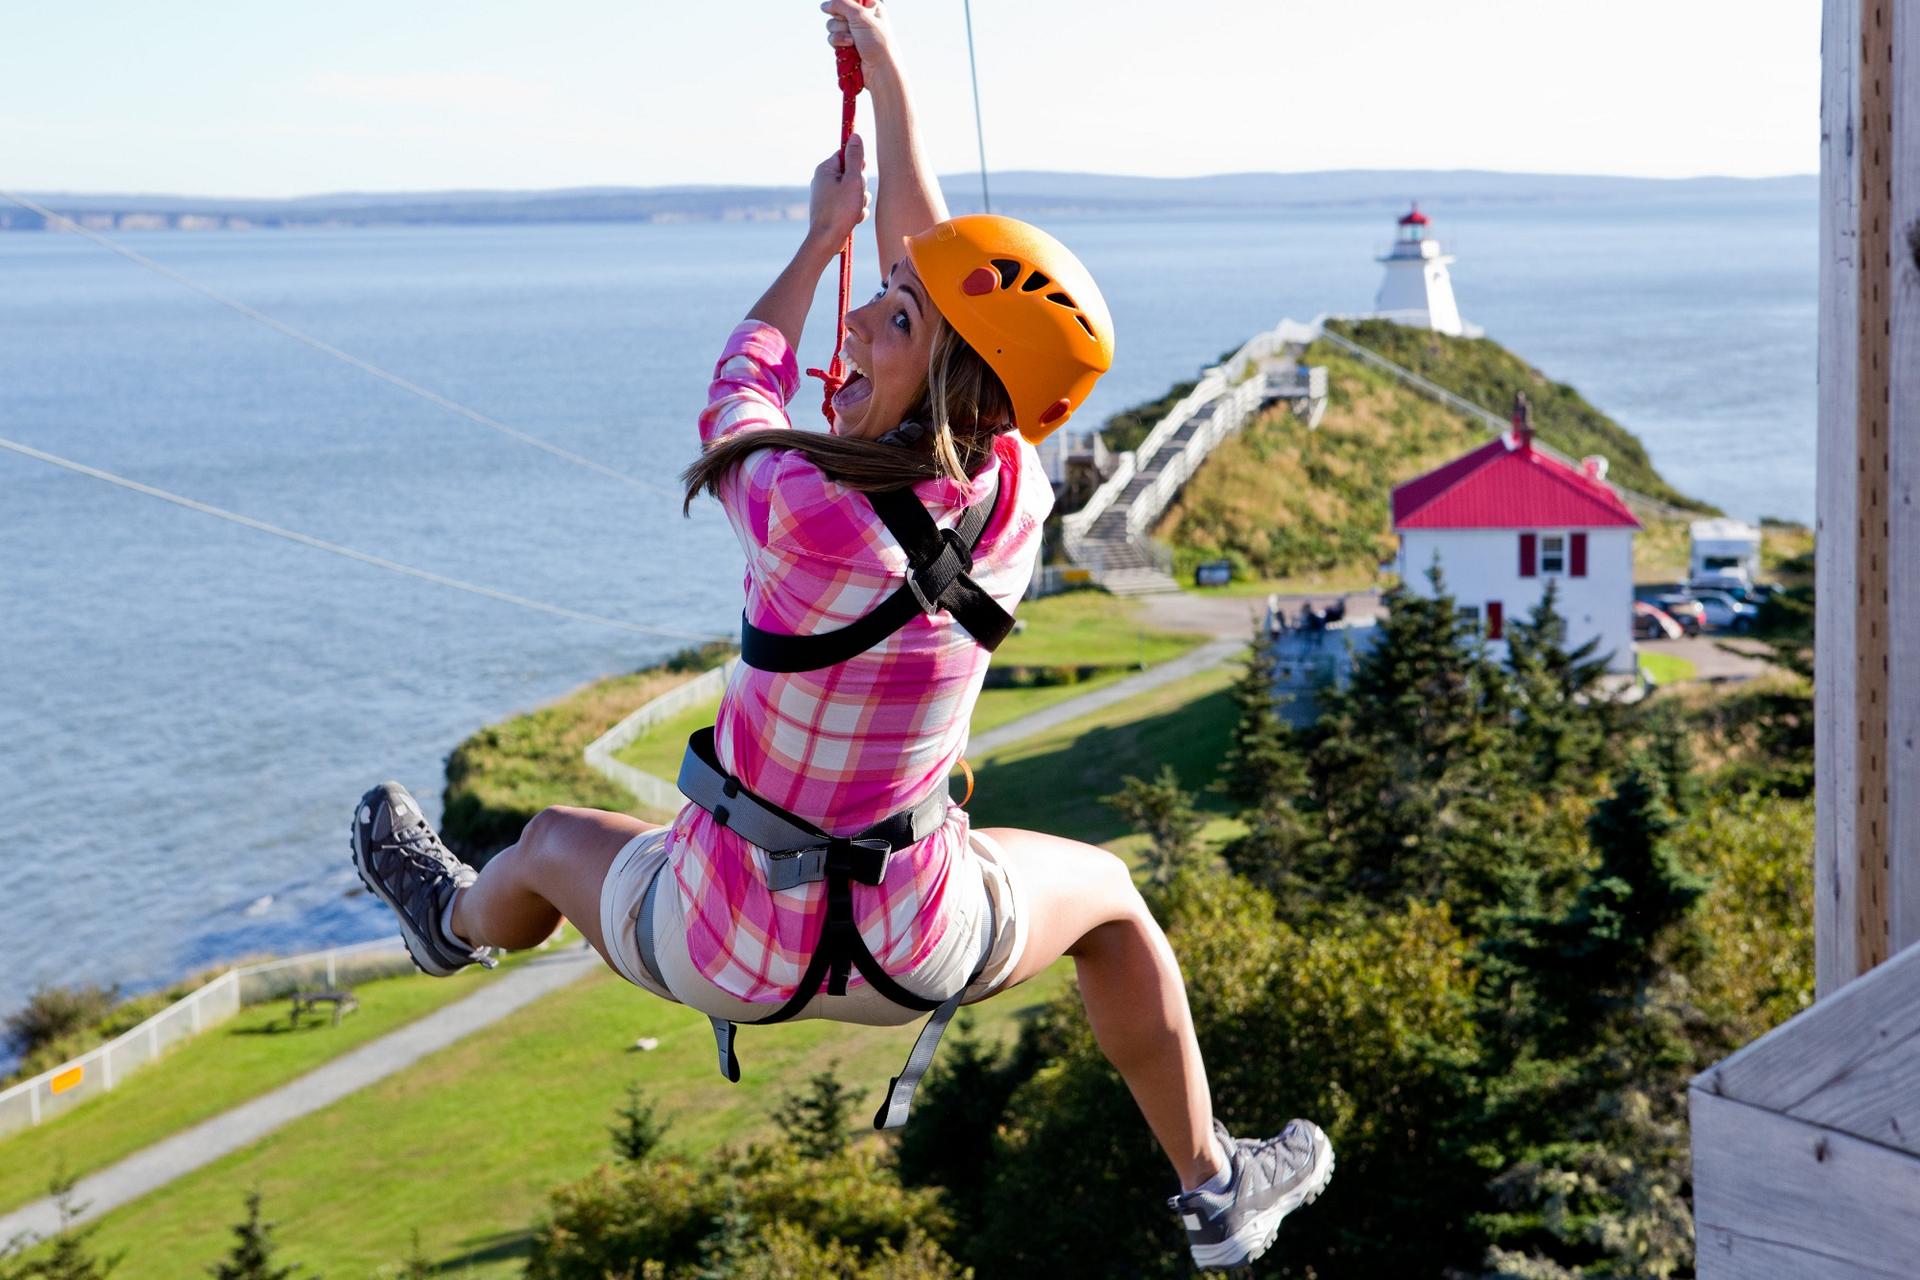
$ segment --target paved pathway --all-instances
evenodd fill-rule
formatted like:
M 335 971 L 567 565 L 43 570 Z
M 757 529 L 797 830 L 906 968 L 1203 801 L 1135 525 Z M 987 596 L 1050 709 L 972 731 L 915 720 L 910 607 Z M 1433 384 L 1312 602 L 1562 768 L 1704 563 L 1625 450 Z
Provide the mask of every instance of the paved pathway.
M 82 1218 L 95 1217 L 149 1193 L 182 1176 L 408 1066 L 423 1057 L 488 1026 L 528 1004 L 603 966 L 597 952 L 571 945 L 564 950 L 530 960 L 467 997 L 350 1052 L 281 1087 L 168 1138 L 78 1182 L 74 1201 L 88 1206 Z M 46 1236 L 58 1229 L 60 1216 L 52 1199 L 43 1199 L 0 1217 L 0 1245 L 20 1235 Z

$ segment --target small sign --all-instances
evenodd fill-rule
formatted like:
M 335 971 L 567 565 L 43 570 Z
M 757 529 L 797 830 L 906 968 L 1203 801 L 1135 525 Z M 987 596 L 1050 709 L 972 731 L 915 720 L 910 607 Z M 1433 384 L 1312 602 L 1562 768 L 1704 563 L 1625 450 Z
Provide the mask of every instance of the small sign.
M 1201 563 L 1195 569 L 1195 582 L 1197 586 L 1224 586 L 1230 584 L 1232 577 L 1232 566 L 1230 561 L 1222 559 Z
M 76 1087 L 84 1080 L 85 1065 L 77 1064 L 49 1078 L 49 1091 L 56 1096 L 69 1091 Z

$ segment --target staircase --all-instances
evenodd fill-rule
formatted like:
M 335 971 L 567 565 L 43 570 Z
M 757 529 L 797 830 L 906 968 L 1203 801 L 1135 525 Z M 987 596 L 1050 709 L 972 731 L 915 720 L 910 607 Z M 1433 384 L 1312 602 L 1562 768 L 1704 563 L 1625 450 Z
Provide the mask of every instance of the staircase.
M 1177 583 L 1128 532 L 1129 512 L 1135 500 L 1160 480 L 1165 464 L 1179 454 L 1189 440 L 1213 419 L 1219 403 L 1215 401 L 1202 406 L 1166 440 L 1141 471 L 1137 472 L 1091 526 L 1082 545 L 1084 556 L 1094 563 L 1100 582 L 1114 595 L 1136 595 L 1179 590 Z
M 1286 402 L 1313 427 L 1326 400 L 1325 370 L 1299 368 L 1297 357 L 1318 330 L 1284 320 L 1275 330 L 1257 335 L 1219 365 L 1206 370 L 1191 392 L 1174 405 L 1134 451 L 1121 454 L 1119 465 L 1080 510 L 1063 517 L 1064 546 L 1070 560 L 1090 571 L 1095 581 L 1115 594 L 1133 595 L 1177 590 L 1167 550 L 1148 541 L 1146 534 L 1213 448 L 1270 403 Z

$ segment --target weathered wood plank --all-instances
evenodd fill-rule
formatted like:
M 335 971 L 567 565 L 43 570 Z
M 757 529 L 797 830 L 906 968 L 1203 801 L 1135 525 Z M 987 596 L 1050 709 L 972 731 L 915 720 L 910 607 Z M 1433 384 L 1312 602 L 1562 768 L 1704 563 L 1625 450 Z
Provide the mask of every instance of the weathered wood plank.
M 1920 1033 L 1896 1042 L 1834 1076 L 1789 1112 L 1795 1117 L 1920 1156 Z
M 1757 1239 L 1717 1228 L 1701 1230 L 1696 1246 L 1696 1275 L 1701 1280 L 1881 1280 L 1912 1280 L 1912 1272 L 1875 1269 L 1772 1241 Z
M 1891 305 L 1888 354 L 1891 466 L 1889 487 L 1891 619 L 1889 754 L 1892 946 L 1897 950 L 1920 942 L 1920 13 L 1910 4 L 1896 6 L 1893 52 Z
M 1868 1071 L 1873 1060 L 1920 1034 L 1920 946 L 1902 952 L 1886 964 L 1846 986 L 1704 1072 L 1694 1082 L 1695 1089 L 1778 1112 L 1792 1112 L 1829 1087 Z M 1913 1091 L 1920 1094 L 1920 1080 L 1912 1080 Z M 1910 1133 L 1907 1143 L 1920 1138 L 1920 1133 Z
M 1806 1273 L 1825 1277 L 1887 1274 L 1911 1276 L 1920 1262 L 1920 1158 L 1695 1089 L 1690 1095 L 1697 1233 L 1711 1242 L 1717 1232 L 1825 1256 L 1824 1269 Z M 1711 1250 L 1700 1251 L 1701 1275 L 1746 1276 L 1746 1272 L 1706 1269 Z
M 1822 56 L 1816 571 L 1820 587 L 1816 599 L 1816 851 L 1815 874 L 1816 990 L 1823 997 L 1859 975 L 1853 915 L 1857 887 L 1854 867 L 1856 580 L 1854 571 L 1858 464 L 1858 174 L 1854 162 L 1860 0 L 1826 0 L 1823 11 Z

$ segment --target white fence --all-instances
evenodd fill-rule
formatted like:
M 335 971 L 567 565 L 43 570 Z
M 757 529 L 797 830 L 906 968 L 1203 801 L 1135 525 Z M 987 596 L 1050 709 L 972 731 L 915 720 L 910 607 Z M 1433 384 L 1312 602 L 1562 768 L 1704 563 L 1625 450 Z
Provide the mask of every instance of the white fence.
M 47 1121 L 89 1098 L 112 1089 L 129 1074 L 183 1040 L 233 1017 L 241 1008 L 324 983 L 329 987 L 412 971 L 412 963 L 398 936 L 291 958 L 233 968 L 118 1037 L 48 1071 L 0 1091 L 0 1136 Z
M 615 758 L 615 754 L 657 724 L 711 700 L 717 703 L 739 659 L 735 658 L 720 666 L 665 692 L 636 709 L 585 749 L 584 760 L 591 768 L 630 791 L 642 804 L 660 814 L 676 814 L 685 801 L 674 782 L 648 773 Z

